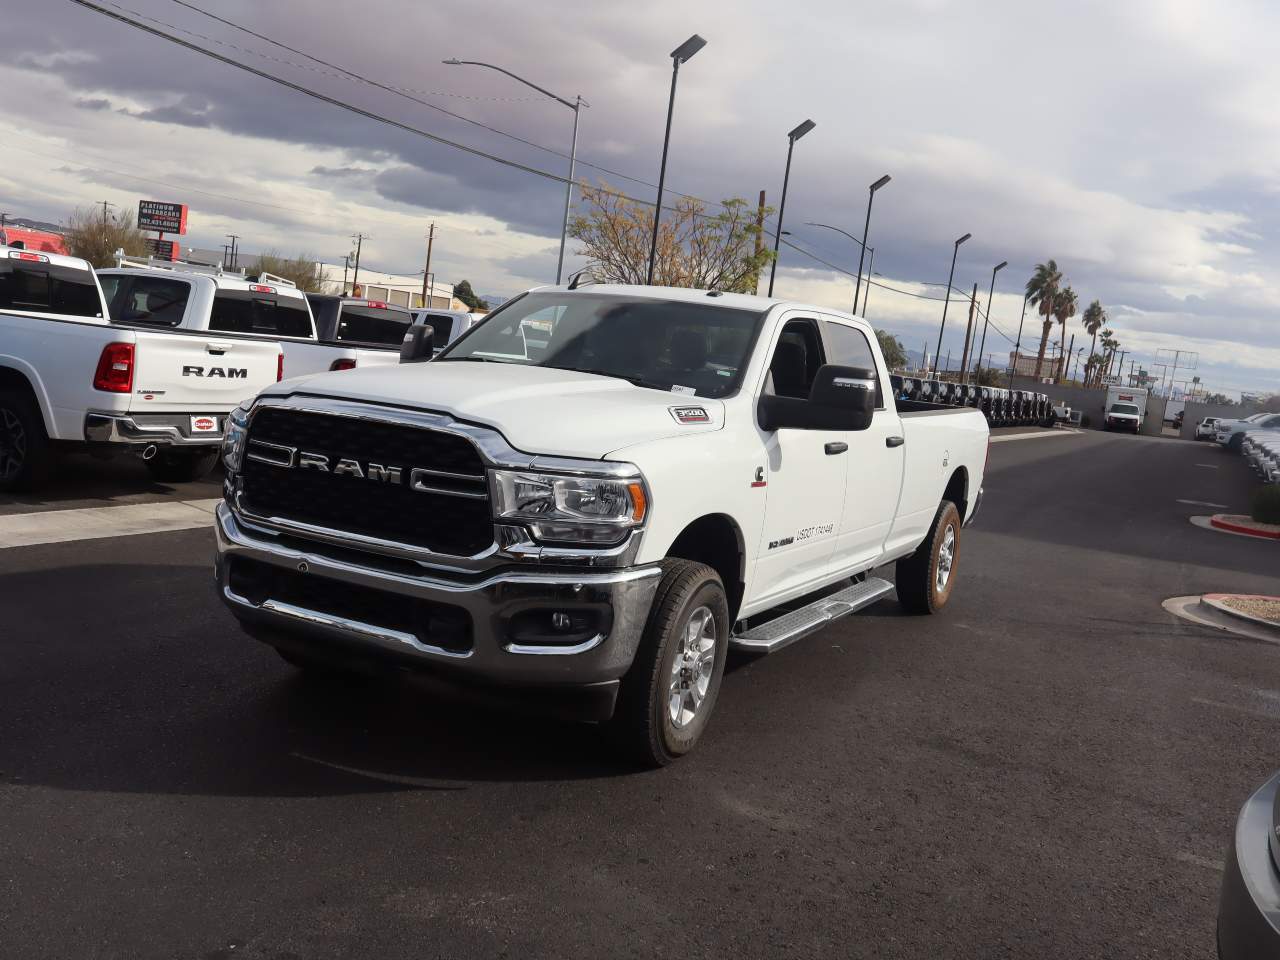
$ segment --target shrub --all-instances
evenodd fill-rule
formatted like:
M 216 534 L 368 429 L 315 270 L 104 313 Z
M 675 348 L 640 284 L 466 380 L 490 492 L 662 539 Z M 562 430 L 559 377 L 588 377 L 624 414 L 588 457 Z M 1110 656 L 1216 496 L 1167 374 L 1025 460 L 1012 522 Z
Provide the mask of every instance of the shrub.
M 1254 521 L 1272 524 L 1280 524 L 1280 483 L 1265 484 L 1255 492 L 1252 503 L 1251 516 Z

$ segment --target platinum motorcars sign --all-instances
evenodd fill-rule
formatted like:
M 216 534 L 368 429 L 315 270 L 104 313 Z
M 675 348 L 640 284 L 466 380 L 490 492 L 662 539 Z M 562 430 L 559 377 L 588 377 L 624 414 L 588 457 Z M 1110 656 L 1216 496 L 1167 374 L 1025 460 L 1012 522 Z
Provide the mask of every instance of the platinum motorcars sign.
M 155 230 L 161 233 L 186 234 L 188 205 L 156 201 L 141 200 L 139 204 L 137 227 L 144 230 Z

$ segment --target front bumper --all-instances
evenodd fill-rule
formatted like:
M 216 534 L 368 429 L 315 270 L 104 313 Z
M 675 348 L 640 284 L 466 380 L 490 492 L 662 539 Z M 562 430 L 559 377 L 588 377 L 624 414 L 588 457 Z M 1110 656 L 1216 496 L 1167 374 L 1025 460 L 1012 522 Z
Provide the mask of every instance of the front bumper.
M 218 427 L 216 431 L 192 433 L 191 420 L 200 414 L 114 414 L 90 412 L 85 415 L 84 438 L 89 443 L 107 443 L 143 446 L 153 444 L 160 446 L 203 447 L 220 445 L 226 413 L 206 415 L 216 420 Z
M 631 665 L 662 573 L 656 564 L 609 570 L 504 570 L 468 579 L 449 579 L 418 564 L 344 550 L 259 530 L 242 523 L 224 501 L 217 506 L 215 575 L 220 598 L 253 634 L 262 627 L 367 657 L 388 659 L 401 665 L 432 668 L 492 684 L 522 686 L 588 685 L 618 681 Z M 591 625 L 586 635 L 561 643 L 531 639 L 522 625 L 561 610 Z M 418 608 L 443 614 L 453 624 L 466 623 L 466 643 L 459 643 L 456 630 L 447 643 L 431 633 L 432 617 L 417 617 Z M 349 599 L 385 597 L 386 616 L 367 600 L 354 617 Z M 249 591 L 243 591 L 243 571 L 270 571 Z M 271 594 L 283 582 L 294 586 L 281 588 L 278 597 Z M 406 629 L 405 623 L 429 625 Z M 299 591 L 309 599 L 298 603 Z
M 1239 815 L 1225 870 L 1220 897 L 1217 927 L 1218 953 L 1221 960 L 1258 960 L 1280 956 L 1280 874 L 1272 858 L 1269 844 L 1277 792 L 1280 788 L 1280 774 L 1276 774 L 1244 804 Z

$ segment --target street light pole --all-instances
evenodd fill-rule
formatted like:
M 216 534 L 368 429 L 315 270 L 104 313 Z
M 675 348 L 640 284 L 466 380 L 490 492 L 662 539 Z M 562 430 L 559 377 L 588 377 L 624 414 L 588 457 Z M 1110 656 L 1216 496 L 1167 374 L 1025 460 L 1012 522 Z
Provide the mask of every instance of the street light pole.
M 805 225 L 821 227 L 831 230 L 840 234 L 861 246 L 862 242 L 856 237 L 842 229 L 825 223 L 806 221 Z M 855 288 L 855 297 L 853 302 L 852 313 L 858 315 L 858 306 L 857 291 Z M 791 231 L 782 231 L 782 235 L 789 235 Z
M 891 181 L 890 175 L 886 174 L 870 185 L 868 202 L 862 242 L 862 252 L 860 256 L 854 302 L 856 315 L 856 309 L 861 283 L 863 257 L 867 250 L 867 243 L 872 206 L 876 191 Z
M 788 133 L 788 148 L 786 164 L 784 172 L 784 182 L 779 207 L 778 220 L 775 235 L 774 257 L 771 266 L 770 280 L 767 295 L 771 297 L 773 292 L 784 213 L 789 180 L 789 174 L 794 146 L 796 141 L 812 130 L 816 125 L 811 119 L 807 119 Z
M 576 151 L 581 108 L 591 106 L 578 95 L 572 102 L 549 91 L 504 68 L 486 62 L 472 61 L 461 61 L 455 57 L 442 61 L 446 65 L 473 65 L 495 70 L 535 90 L 569 108 L 574 112 L 574 119 L 569 167 L 556 276 L 556 285 L 561 284 L 567 236 L 567 228 L 571 207 L 576 170 Z
M 944 308 L 934 360 L 934 374 L 937 375 L 937 360 L 940 353 L 949 303 L 949 298 L 959 246 L 971 238 L 971 234 L 967 233 L 955 241 L 953 249 L 953 256 L 946 291 L 946 298 L 944 302 Z
M 868 250 L 869 258 L 867 273 L 867 286 L 866 290 L 863 294 L 863 300 L 861 316 L 865 319 L 866 317 L 867 301 L 872 283 L 871 277 L 875 275 L 874 270 L 874 262 L 875 248 L 873 247 Z M 859 315 L 855 303 L 855 315 Z
M 1009 264 L 1006 260 L 994 267 L 992 275 L 991 286 L 987 303 L 986 317 L 984 318 L 983 329 L 975 374 L 975 382 L 980 385 L 980 377 L 983 352 L 985 345 L 985 339 L 993 306 L 994 285 L 997 273 Z
M 671 53 L 673 66 L 669 99 L 653 223 L 650 252 L 646 277 L 646 283 L 652 285 L 653 279 L 665 181 L 665 177 L 679 66 L 698 52 L 707 42 L 695 33 Z

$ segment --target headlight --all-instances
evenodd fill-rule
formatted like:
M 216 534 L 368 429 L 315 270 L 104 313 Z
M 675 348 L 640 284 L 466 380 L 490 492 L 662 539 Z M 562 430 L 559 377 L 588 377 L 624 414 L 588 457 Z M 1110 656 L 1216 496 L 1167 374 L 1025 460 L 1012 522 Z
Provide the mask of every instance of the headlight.
M 493 472 L 496 516 L 501 520 L 512 520 L 525 523 L 538 541 L 608 544 L 621 541 L 630 530 L 643 525 L 650 500 L 643 482 L 639 477 L 623 479 L 555 475 L 526 471 L 497 470 Z
M 247 433 L 249 409 L 242 405 L 232 410 L 227 417 L 221 449 L 223 465 L 228 473 L 238 473 L 242 465 Z

